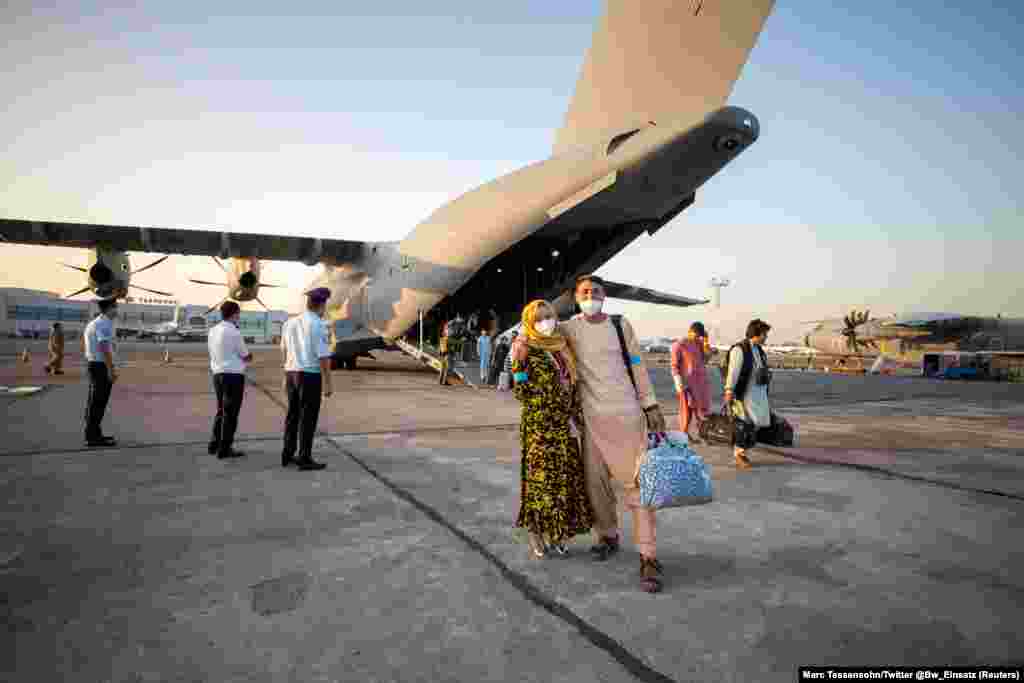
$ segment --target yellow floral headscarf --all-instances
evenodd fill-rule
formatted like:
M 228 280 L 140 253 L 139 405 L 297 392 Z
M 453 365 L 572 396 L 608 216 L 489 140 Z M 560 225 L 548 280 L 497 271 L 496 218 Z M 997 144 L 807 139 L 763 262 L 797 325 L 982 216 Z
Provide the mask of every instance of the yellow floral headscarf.
M 521 318 L 522 323 L 520 335 L 525 337 L 529 346 L 550 352 L 559 354 L 566 364 L 571 381 L 575 384 L 576 378 L 576 364 L 574 356 L 567 343 L 566 339 L 557 328 L 553 334 L 549 336 L 542 335 L 535 328 L 538 309 L 543 305 L 551 309 L 551 304 L 544 300 L 533 300 L 523 310 Z

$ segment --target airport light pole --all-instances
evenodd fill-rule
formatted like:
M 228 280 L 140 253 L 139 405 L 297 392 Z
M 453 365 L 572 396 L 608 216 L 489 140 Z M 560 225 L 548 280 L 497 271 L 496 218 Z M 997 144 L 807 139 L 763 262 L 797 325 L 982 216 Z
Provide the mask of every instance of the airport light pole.
M 719 313 L 721 298 L 721 289 L 730 285 L 732 280 L 715 276 L 710 280 L 709 285 L 714 291 L 714 304 L 716 311 L 715 317 L 714 334 L 715 343 L 717 343 L 720 336 L 720 326 Z
M 725 278 L 713 277 L 709 284 L 714 290 L 714 303 L 716 309 L 720 309 L 720 303 L 721 289 L 730 285 L 731 284 L 731 280 Z

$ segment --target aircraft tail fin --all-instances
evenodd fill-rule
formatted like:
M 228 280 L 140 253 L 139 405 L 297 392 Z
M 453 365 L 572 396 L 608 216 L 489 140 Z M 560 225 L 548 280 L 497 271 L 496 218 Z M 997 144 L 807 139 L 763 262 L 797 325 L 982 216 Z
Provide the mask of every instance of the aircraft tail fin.
M 563 124 L 556 136 L 554 150 L 556 154 L 580 145 L 606 142 L 616 135 L 666 120 L 697 123 L 711 112 L 723 107 L 774 5 L 773 0 L 608 0 L 607 10 L 597 26 Z

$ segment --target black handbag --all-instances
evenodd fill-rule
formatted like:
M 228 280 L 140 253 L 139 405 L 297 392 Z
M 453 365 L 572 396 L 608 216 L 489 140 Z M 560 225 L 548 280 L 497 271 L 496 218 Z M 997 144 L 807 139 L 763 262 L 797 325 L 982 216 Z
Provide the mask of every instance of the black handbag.
M 709 415 L 705 420 L 700 423 L 699 432 L 702 439 L 710 444 L 733 446 L 737 446 L 744 449 L 752 447 L 757 442 L 757 427 L 752 423 L 734 416 L 730 413 L 728 404 L 724 404 L 720 414 Z
M 793 447 L 796 442 L 796 435 L 795 430 L 791 424 L 786 420 L 773 412 L 771 415 L 771 422 L 770 426 L 758 429 L 757 434 L 757 442 L 778 447 Z

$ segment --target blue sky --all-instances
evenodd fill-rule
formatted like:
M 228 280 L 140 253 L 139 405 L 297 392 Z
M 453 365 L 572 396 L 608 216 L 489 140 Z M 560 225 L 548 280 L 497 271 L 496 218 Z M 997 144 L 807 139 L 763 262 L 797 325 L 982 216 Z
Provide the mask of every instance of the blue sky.
M 500 174 L 548 156 L 602 7 L 600 1 L 526 2 L 508 4 L 459 2 L 417 3 L 218 3 L 213 17 L 201 2 L 149 3 L 145 9 L 59 2 L 44 10 L 22 1 L 0 12 L 0 60 L 20 66 L 0 76 L 4 92 L 13 95 L 0 130 L 0 212 L 8 216 L 337 236 L 355 239 L 400 238 L 441 203 Z M 754 314 L 776 322 L 777 339 L 799 335 L 798 321 L 867 306 L 880 314 L 915 309 L 1024 315 L 1019 159 L 1023 159 L 1024 60 L 1014 46 L 1024 32 L 1022 3 L 977 4 L 968 11 L 915 0 L 902 9 L 868 3 L 778 2 L 730 100 L 757 113 L 763 129 L 759 142 L 700 191 L 696 205 L 652 238 L 641 238 L 601 270 L 609 277 L 686 295 L 705 295 L 711 275 L 732 276 L 721 311 L 617 304 L 645 335 L 681 333 L 693 318 L 710 321 L 719 336 L 734 336 Z M 4 246 L 5 262 L 49 264 L 58 250 Z M 179 259 L 180 273 L 211 278 L 217 266 L 199 259 Z M 308 276 L 300 267 L 274 264 L 269 271 L 298 286 Z M 40 287 L 38 265 L 28 274 L 9 269 L 6 284 Z M 168 273 L 157 268 L 138 279 L 143 286 L 169 285 Z M 176 292 L 189 300 L 213 295 L 185 284 Z

